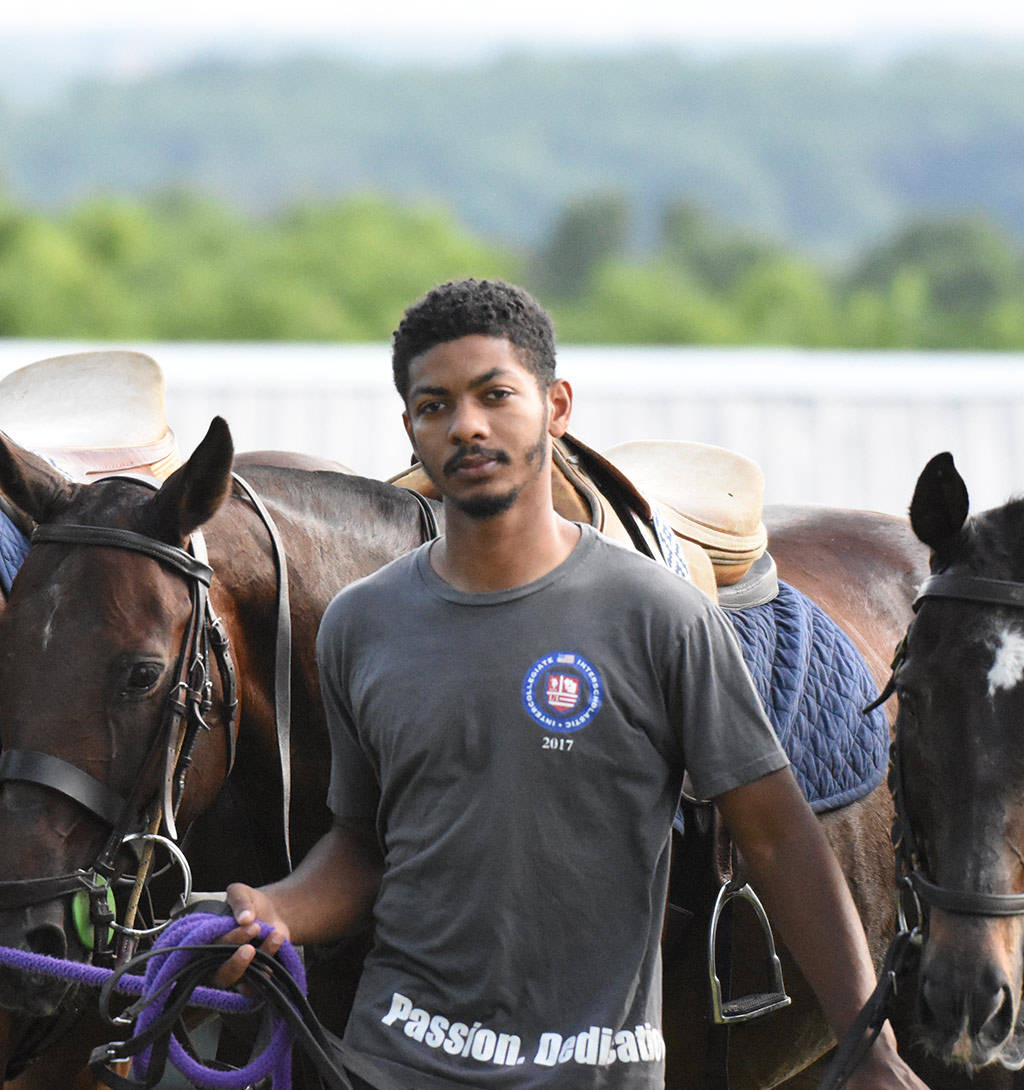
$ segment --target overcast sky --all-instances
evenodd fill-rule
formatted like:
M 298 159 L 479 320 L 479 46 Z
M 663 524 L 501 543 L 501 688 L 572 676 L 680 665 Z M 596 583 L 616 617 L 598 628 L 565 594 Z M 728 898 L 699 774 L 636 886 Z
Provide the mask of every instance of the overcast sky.
M 686 44 L 830 42 L 873 35 L 903 37 L 943 35 L 1024 37 L 1024 5 L 1001 0 L 828 0 L 735 0 L 728 4 L 691 0 L 630 0 L 626 3 L 604 4 L 591 0 L 365 0 L 291 0 L 271 4 L 261 0 L 178 0 L 163 4 L 141 4 L 134 0 L 48 0 L 40 4 L 0 4 L 0 30 L 38 33 L 101 30 L 113 35 L 126 30 L 156 29 L 209 35 L 263 33 L 275 36 L 387 37 L 416 38 L 426 48 L 443 48 L 446 40 L 479 38 L 489 43 L 609 44 L 657 40 Z

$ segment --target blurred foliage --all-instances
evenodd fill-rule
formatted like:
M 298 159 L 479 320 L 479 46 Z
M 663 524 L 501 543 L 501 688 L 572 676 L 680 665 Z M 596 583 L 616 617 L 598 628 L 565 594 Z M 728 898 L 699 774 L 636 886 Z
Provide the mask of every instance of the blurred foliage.
M 982 217 L 937 218 L 910 222 L 836 272 L 773 241 L 728 227 L 697 206 L 673 200 L 661 211 L 659 232 L 645 253 L 626 245 L 631 209 L 624 194 L 606 191 L 570 203 L 535 250 L 513 251 L 474 237 L 445 210 L 434 206 L 404 207 L 376 195 L 328 203 L 304 203 L 268 219 L 249 217 L 226 206 L 179 190 L 141 201 L 113 197 L 89 200 L 52 216 L 0 201 L 0 335 L 126 341 L 189 339 L 375 341 L 388 339 L 405 307 L 435 283 L 458 276 L 501 277 L 523 283 L 550 307 L 563 343 L 763 344 L 817 347 L 1024 349 L 1024 249 Z
M 114 191 L 144 198 L 167 184 L 183 186 L 249 212 L 270 214 L 299 204 L 372 189 L 405 203 L 436 199 L 477 234 L 536 251 L 555 236 L 552 225 L 580 192 L 623 195 L 630 209 L 629 246 L 650 245 L 667 201 L 682 194 L 749 233 L 762 232 L 820 258 L 844 261 L 908 219 L 980 211 L 1024 237 L 1024 67 L 1020 50 L 956 49 L 913 56 L 880 41 L 876 57 L 841 47 L 692 56 L 670 48 L 546 53 L 517 52 L 469 63 L 365 62 L 327 55 L 203 58 L 128 75 L 83 80 L 50 97 L 0 103 L 0 165 L 10 194 L 31 207 L 65 208 L 97 193 Z

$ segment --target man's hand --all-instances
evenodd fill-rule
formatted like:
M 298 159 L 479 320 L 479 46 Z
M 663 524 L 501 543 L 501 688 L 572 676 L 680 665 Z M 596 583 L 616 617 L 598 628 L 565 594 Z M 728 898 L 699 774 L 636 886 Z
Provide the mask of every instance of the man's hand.
M 274 956 L 286 938 L 297 945 L 341 938 L 368 921 L 382 875 L 383 859 L 373 821 L 359 823 L 338 821 L 312 848 L 293 873 L 275 883 L 256 889 L 238 882 L 227 887 L 226 897 L 238 926 L 224 936 L 222 941 L 242 945 L 214 976 L 214 984 L 228 988 L 238 982 L 256 955 L 253 942 L 259 935 L 258 921 L 273 928 L 260 948 Z
M 897 1053 L 895 1040 L 891 1027 L 887 1024 L 871 1049 L 851 1075 L 846 1084 L 847 1090 L 878 1090 L 883 1087 L 889 1090 L 927 1090 L 926 1086 Z
M 290 937 L 288 927 L 280 918 L 272 900 L 265 892 L 240 883 L 227 886 L 226 899 L 232 910 L 237 927 L 224 935 L 220 941 L 225 943 L 238 944 L 238 948 L 213 977 L 214 986 L 224 988 L 232 987 L 242 978 L 255 956 L 254 940 L 258 940 L 260 933 L 259 922 L 271 925 L 272 931 L 260 945 L 261 950 L 272 956 L 276 954 L 285 940 Z
M 726 793 L 716 800 L 774 925 L 808 981 L 838 1039 L 842 1037 L 874 990 L 876 979 L 867 940 L 841 868 L 789 769 L 784 769 Z M 847 1083 L 851 1090 L 924 1090 L 924 1085 L 896 1053 L 895 1035 L 887 1025 Z

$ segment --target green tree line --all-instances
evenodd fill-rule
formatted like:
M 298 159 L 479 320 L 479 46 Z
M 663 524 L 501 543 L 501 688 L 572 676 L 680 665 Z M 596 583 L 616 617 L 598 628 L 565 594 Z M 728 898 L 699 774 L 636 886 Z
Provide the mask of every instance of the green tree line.
M 642 252 L 630 240 L 630 209 L 624 196 L 610 192 L 581 198 L 564 209 L 545 240 L 526 252 L 475 237 L 440 206 L 407 207 L 374 195 L 300 205 L 270 218 L 256 218 L 184 192 L 169 192 L 144 201 L 113 197 L 91 200 L 52 215 L 9 203 L 0 206 L 0 336 L 135 341 L 189 339 L 355 341 L 386 341 L 405 306 L 437 281 L 468 275 L 514 279 L 531 289 L 553 312 L 562 342 L 624 344 L 752 344 L 820 347 L 1024 350 L 1024 248 L 983 218 L 932 218 L 909 223 L 836 270 L 774 241 L 732 229 L 699 208 L 679 201 L 662 208 L 656 235 Z
M 828 260 L 845 259 L 910 216 L 981 211 L 1024 238 L 1024 49 L 1008 41 L 998 49 L 960 43 L 909 52 L 879 42 L 876 56 L 852 47 L 693 54 L 675 49 L 515 51 L 467 62 L 359 61 L 329 48 L 247 53 L 240 40 L 227 54 L 207 53 L 127 74 L 91 76 L 50 95 L 15 94 L 12 71 L 34 92 L 60 64 L 59 50 L 44 51 L 34 65 L 0 32 L 0 171 L 12 196 L 32 208 L 64 208 L 94 193 L 117 192 L 143 198 L 169 183 L 260 215 L 367 189 L 406 203 L 426 198 L 440 202 L 475 232 L 516 245 L 540 246 L 563 207 L 585 188 L 622 190 L 631 202 L 631 244 L 646 246 L 654 236 L 662 205 L 675 196 L 694 199 L 731 224 L 760 231 Z

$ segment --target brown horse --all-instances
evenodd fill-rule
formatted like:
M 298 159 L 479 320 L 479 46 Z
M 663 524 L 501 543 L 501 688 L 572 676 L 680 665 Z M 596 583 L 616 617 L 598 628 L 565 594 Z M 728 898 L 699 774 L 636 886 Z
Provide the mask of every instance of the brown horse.
M 1024 1029 L 1021 1002 L 1024 945 L 1024 760 L 1019 739 L 1024 703 L 1024 504 L 1021 498 L 968 519 L 968 493 L 949 453 L 932 458 L 919 478 L 910 509 L 913 531 L 932 550 L 929 579 L 923 584 L 893 677 L 899 705 L 896 733 L 895 787 L 900 819 L 902 866 L 924 913 L 918 910 L 925 936 L 920 969 L 919 1008 L 924 1040 L 934 1056 L 975 1069 L 989 1064 L 1018 1069 L 1024 1062 Z
M 220 426 L 154 506 L 149 491 L 134 482 L 108 481 L 80 488 L 68 485 L 30 455 L 18 453 L 20 490 L 10 496 L 36 519 L 134 526 L 175 543 L 221 508 L 211 532 L 211 561 L 222 577 L 211 588 L 211 599 L 229 634 L 241 685 L 242 718 L 236 764 L 229 788 L 213 803 L 225 774 L 226 750 L 217 700 L 207 720 L 212 730 L 199 736 L 179 819 L 184 829 L 193 815 L 209 809 L 208 829 L 192 837 L 195 879 L 204 888 L 222 887 L 232 871 L 253 877 L 280 874 L 285 868 L 280 822 L 267 800 L 280 794 L 273 693 L 275 567 L 267 532 L 248 503 L 236 497 L 226 503 L 232 450 L 225 426 Z M 125 792 L 140 773 L 147 745 L 161 744 L 160 738 L 133 736 L 130 728 L 146 724 L 166 692 L 153 699 L 146 683 L 155 661 L 174 661 L 189 596 L 181 577 L 140 556 L 85 548 L 79 573 L 102 602 L 100 618 L 65 614 L 49 581 L 47 561 L 66 549 L 34 549 L 0 622 L 11 633 L 35 629 L 45 646 L 38 648 L 52 665 L 64 640 L 79 641 L 134 614 L 142 624 L 142 657 L 117 640 L 121 675 L 87 678 L 81 672 L 57 682 L 80 691 L 63 713 L 41 694 L 46 685 L 14 697 L 2 740 L 3 749 L 45 749 Z M 313 658 L 318 617 L 337 588 L 411 548 L 420 541 L 420 507 L 409 494 L 377 482 L 315 471 L 307 459 L 289 459 L 289 468 L 244 467 L 273 512 L 290 556 L 293 654 L 292 711 L 302 741 L 293 752 L 293 778 L 303 789 L 302 805 L 292 808 L 291 849 L 300 857 L 326 826 L 324 736 Z M 1 878 L 28 878 L 66 872 L 93 860 L 107 831 L 93 815 L 69 799 L 36 784 L 13 781 L 0 790 L 0 835 L 4 844 Z M 68 923 L 66 899 L 4 912 L 5 941 L 40 952 L 86 956 Z M 12 1030 L 55 1009 L 64 998 L 64 986 L 3 974 L 0 990 L 4 1004 L 14 1009 Z M 79 1069 L 104 1030 L 74 1034 L 74 1060 L 45 1056 L 18 1081 L 18 1087 L 71 1085 L 67 1072 Z M 206 856 L 232 869 L 212 875 L 203 867 Z M 126 583 L 115 571 L 127 558 Z M 11 668 L 16 655 L 7 654 L 0 666 Z M 106 553 L 114 565 L 92 564 Z M 52 1073 L 35 1082 L 41 1064 Z M 132 507 L 142 510 L 142 521 L 133 520 Z M 96 505 L 111 516 L 93 517 Z M 147 517 L 165 524 L 147 527 Z M 201 482 L 216 480 L 212 492 Z M 166 675 L 155 688 L 167 689 Z
M 43 1018 L 0 1008 L 0 1082 L 5 1090 L 92 1090 L 100 1085 L 84 1065 L 91 1049 L 109 1034 L 109 1028 L 101 1020 L 95 1005 L 86 1003 L 86 1009 L 76 1018 L 60 1024 L 55 1023 L 55 1018 Z M 235 456 L 234 465 L 243 473 L 249 466 L 270 466 L 319 472 L 352 473 L 348 468 L 336 462 L 295 452 L 272 450 L 246 451 Z M 31 1058 L 32 1062 L 24 1073 L 5 1081 L 4 1074 L 15 1057 L 19 1057 L 18 1069 Z M 31 533 L 32 521 L 21 512 L 9 507 L 7 497 L 3 499 L 25 534 Z M 5 598 L 0 595 L 0 612 L 4 608 Z
M 4 750 L 39 750 L 76 766 L 143 810 L 162 795 L 163 709 L 190 615 L 189 595 L 182 572 L 105 534 L 90 544 L 62 539 L 59 529 L 76 524 L 125 531 L 177 548 L 202 526 L 214 574 L 209 596 L 227 631 L 240 681 L 241 720 L 234 768 L 226 778 L 231 748 L 218 685 L 178 801 L 177 825 L 191 828 L 190 855 L 199 888 L 221 888 L 231 879 L 264 882 L 284 872 L 281 775 L 274 721 L 274 564 L 266 530 L 244 498 L 231 492 L 231 443 L 225 424 L 216 421 L 192 457 L 155 495 L 123 479 L 70 488 L 43 463 L 10 444 L 0 443 L 0 488 L 36 520 L 59 531 L 30 551 L 0 622 L 0 686 L 6 706 L 0 736 Z M 328 742 L 316 684 L 314 637 L 321 612 L 339 587 L 413 547 L 420 539 L 420 511 L 412 496 L 385 485 L 350 476 L 251 466 L 246 473 L 271 510 L 283 538 L 292 585 L 294 731 L 291 777 L 302 798 L 291 810 L 291 850 L 300 858 L 327 827 Z M 782 575 L 843 623 L 881 683 L 892 648 L 907 621 L 914 589 L 925 569 L 924 551 L 900 520 L 862 514 L 792 509 L 770 513 L 771 544 Z M 5 782 L 0 790 L 0 881 L 47 877 L 89 865 L 109 838 L 110 827 L 73 800 L 37 782 Z M 863 801 L 822 818 L 843 865 L 878 957 L 895 923 L 888 794 L 882 788 Z M 770 1087 L 796 1074 L 822 1054 L 830 1040 L 816 1006 L 795 970 L 789 970 L 793 1007 L 733 1032 L 732 1067 L 736 1087 Z M 666 932 L 665 1018 L 670 1086 L 679 1090 L 700 1085 L 705 1028 L 706 936 L 700 926 L 672 925 Z M 66 899 L 0 912 L 0 943 L 86 957 L 68 924 Z M 328 1021 L 340 1024 L 359 959 L 349 959 L 340 970 L 325 956 L 312 962 L 337 999 Z M 759 989 L 751 968 L 764 957 L 755 935 L 737 926 L 734 991 Z M 24 1010 L 28 1004 L 24 979 L 7 974 L 0 978 L 0 1002 Z M 62 987 L 34 987 L 31 1009 L 38 1013 L 63 1001 Z M 702 882 L 680 853 L 672 877 L 676 887 Z

